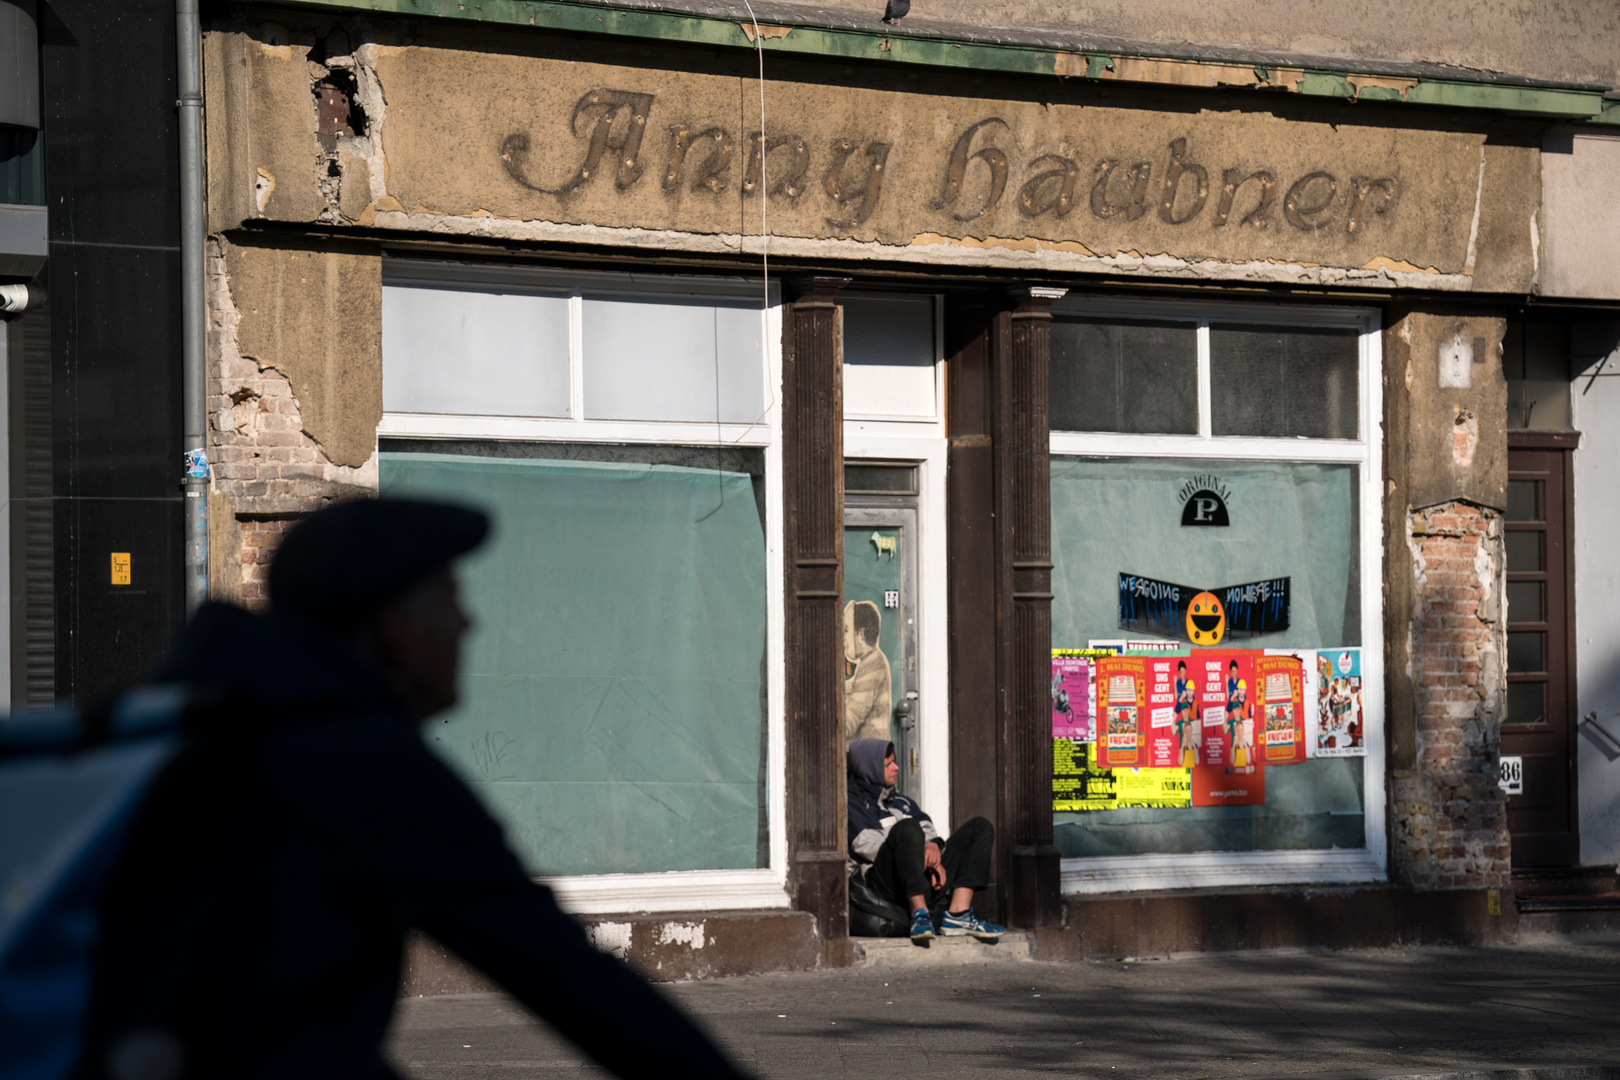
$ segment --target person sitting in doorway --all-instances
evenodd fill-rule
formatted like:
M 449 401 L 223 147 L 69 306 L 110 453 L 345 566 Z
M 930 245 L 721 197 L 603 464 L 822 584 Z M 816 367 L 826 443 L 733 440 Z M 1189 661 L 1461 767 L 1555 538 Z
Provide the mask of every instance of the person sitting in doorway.
M 993 824 L 979 816 L 960 826 L 948 840 L 940 837 L 929 815 L 894 787 L 900 771 L 893 743 L 881 738 L 858 738 L 849 743 L 847 784 L 849 853 L 867 884 L 880 895 L 910 911 L 910 937 L 914 943 L 926 943 L 938 933 L 945 936 L 966 935 L 985 941 L 998 941 L 1005 928 L 977 917 L 972 908 L 973 893 L 988 886 L 994 835 Z M 948 902 L 936 925 L 932 911 L 944 905 Z

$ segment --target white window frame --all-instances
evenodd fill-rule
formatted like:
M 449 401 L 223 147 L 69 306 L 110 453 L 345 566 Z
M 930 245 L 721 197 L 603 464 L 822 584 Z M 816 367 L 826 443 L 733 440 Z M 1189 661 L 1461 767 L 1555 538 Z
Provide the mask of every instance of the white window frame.
M 1064 894 L 1093 894 L 1212 887 L 1363 883 L 1387 881 L 1382 565 L 1383 549 L 1383 454 L 1381 315 L 1375 308 L 1330 306 L 1288 306 L 1221 301 L 1138 301 L 1070 295 L 1052 305 L 1058 316 L 1173 320 L 1197 323 L 1199 434 L 1191 435 L 1051 432 L 1050 449 L 1053 456 L 1087 456 L 1207 459 L 1353 464 L 1360 467 L 1361 637 L 1364 725 L 1368 753 L 1363 759 L 1365 848 L 1354 850 L 1243 851 L 1063 858 L 1060 883 Z M 1359 333 L 1359 438 L 1350 440 L 1213 436 L 1211 424 L 1209 326 L 1211 322 L 1354 329 Z
M 767 867 L 741 870 L 700 870 L 542 878 L 564 908 L 578 914 L 787 908 L 787 846 L 785 820 L 785 597 L 782 420 L 782 315 L 779 283 L 735 278 L 562 271 L 556 269 L 384 258 L 383 286 L 454 286 L 459 288 L 564 293 L 570 296 L 570 418 L 550 418 L 385 412 L 378 429 L 378 439 L 397 438 L 525 442 L 570 442 L 759 447 L 764 450 L 766 490 L 767 659 L 766 800 L 769 857 Z M 759 419 L 751 423 L 708 423 L 587 420 L 583 411 L 583 296 L 589 293 L 767 302 L 761 313 L 765 399 Z

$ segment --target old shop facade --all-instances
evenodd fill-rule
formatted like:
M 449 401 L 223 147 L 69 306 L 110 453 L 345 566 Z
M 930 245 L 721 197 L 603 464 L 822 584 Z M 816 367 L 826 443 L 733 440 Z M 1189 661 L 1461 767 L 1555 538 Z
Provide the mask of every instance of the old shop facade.
M 908 785 L 940 819 L 996 821 L 999 863 L 987 910 L 1036 934 L 1042 954 L 1496 937 L 1510 862 L 1495 756 L 1503 693 L 1502 522 L 1507 471 L 1501 313 L 1471 295 L 1530 292 L 1537 269 L 1538 137 L 1447 116 L 1325 110 L 1276 95 L 1169 96 L 1125 88 L 791 61 L 727 53 L 547 32 L 280 12 L 217 25 L 206 37 L 212 344 L 210 551 L 215 592 L 260 602 L 268 554 L 291 520 L 328 500 L 376 492 L 469 498 L 496 511 L 498 538 L 466 571 L 477 619 L 465 708 L 426 732 L 491 802 L 523 856 L 610 945 L 669 975 L 848 962 L 842 776 L 844 733 L 885 720 L 901 748 Z M 1053 812 L 1051 651 L 1119 637 L 1118 582 L 1125 575 L 1205 586 L 1289 579 L 1291 622 L 1233 647 L 1356 651 L 1363 691 L 1365 754 L 1276 767 L 1259 805 Z M 1189 485 L 1221 492 L 1225 529 L 1184 528 Z M 887 686 L 857 677 L 874 654 L 888 661 Z M 453 978 L 422 956 L 418 979 Z

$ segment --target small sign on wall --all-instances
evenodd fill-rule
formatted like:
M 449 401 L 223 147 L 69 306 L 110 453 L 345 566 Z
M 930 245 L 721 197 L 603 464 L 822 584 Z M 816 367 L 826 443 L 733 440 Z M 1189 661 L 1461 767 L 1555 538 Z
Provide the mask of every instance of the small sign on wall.
M 132 582 L 131 553 L 113 552 L 111 556 L 111 584 L 115 586 L 129 586 Z
M 1499 786 L 1502 790 L 1511 795 L 1518 795 L 1523 793 L 1523 760 L 1521 756 L 1502 756 L 1499 760 Z

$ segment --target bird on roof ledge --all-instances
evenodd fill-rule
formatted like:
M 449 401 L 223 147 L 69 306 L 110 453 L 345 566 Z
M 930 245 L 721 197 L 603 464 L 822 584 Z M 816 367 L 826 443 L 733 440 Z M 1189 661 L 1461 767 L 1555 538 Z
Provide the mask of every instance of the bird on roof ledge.
M 887 0 L 883 21 L 887 25 L 894 26 L 898 25 L 900 20 L 909 12 L 911 5 L 911 0 Z

